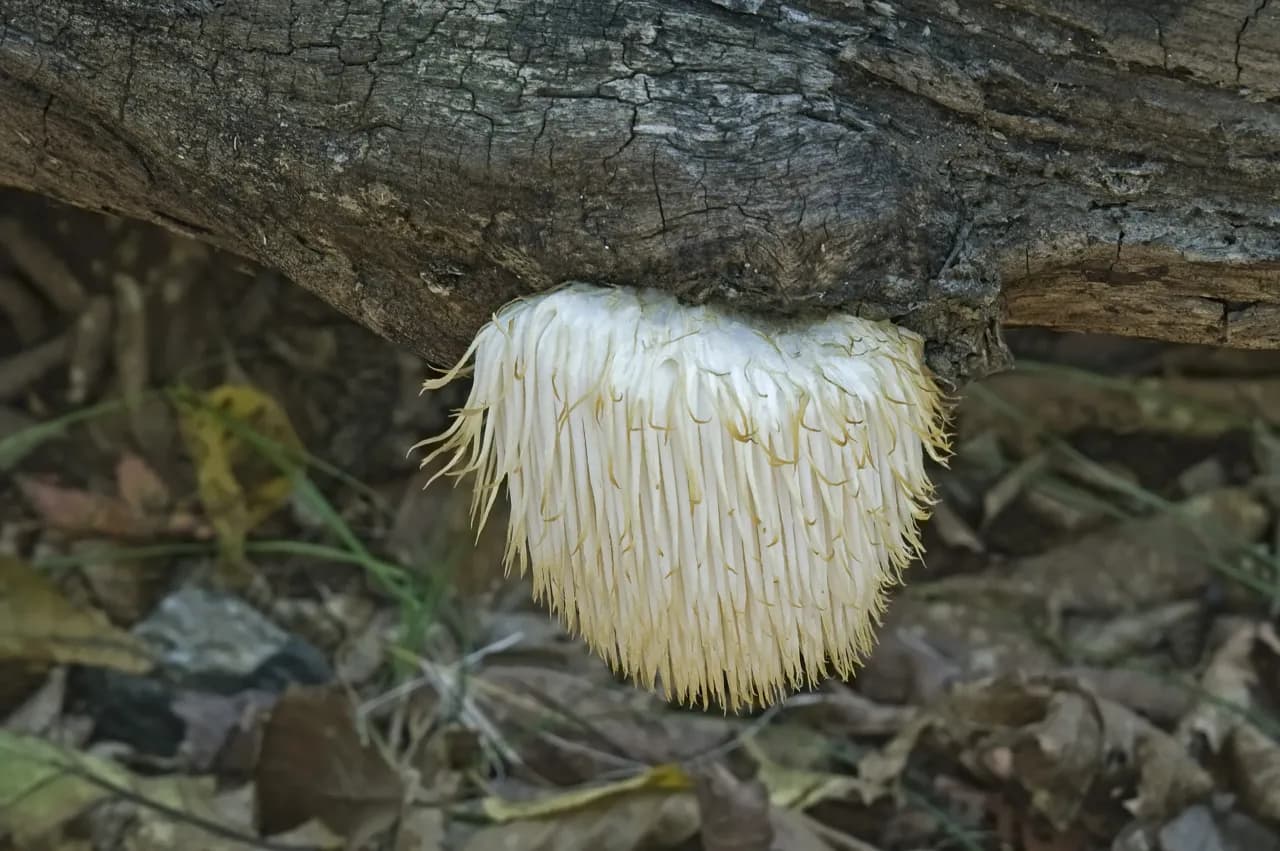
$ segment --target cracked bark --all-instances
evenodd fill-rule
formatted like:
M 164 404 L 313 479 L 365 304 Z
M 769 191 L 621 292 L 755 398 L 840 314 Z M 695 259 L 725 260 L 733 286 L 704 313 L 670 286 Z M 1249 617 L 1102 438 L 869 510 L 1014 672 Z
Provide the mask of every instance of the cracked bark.
M 163 224 L 271 265 L 370 327 L 442 364 L 457 356 L 486 317 L 508 298 L 573 280 L 665 287 L 693 300 L 725 299 L 756 310 L 845 309 L 898 321 L 926 335 L 932 365 L 948 377 L 966 378 L 1002 365 L 1001 322 L 1250 347 L 1280 347 L 1280 14 L 1267 0 L 1206 0 L 1124 4 L 1103 0 L 883 0 L 643 0 L 613 4 L 559 0 L 290 0 L 0 0 L 0 182 Z

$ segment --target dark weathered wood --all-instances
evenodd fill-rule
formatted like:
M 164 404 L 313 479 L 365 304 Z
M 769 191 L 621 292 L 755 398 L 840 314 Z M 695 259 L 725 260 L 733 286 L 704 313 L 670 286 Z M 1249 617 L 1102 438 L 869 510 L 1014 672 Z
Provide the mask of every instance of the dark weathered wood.
M 842 307 L 896 319 L 928 335 L 933 366 L 951 376 L 980 373 L 1003 360 L 998 321 L 1249 346 L 1280 346 L 1280 7 L 1265 0 L 941 0 L 635 0 L 631 2 L 507 0 L 0 0 L 0 182 L 157 221 L 271 264 L 376 330 L 443 363 L 456 356 L 487 314 L 508 298 L 568 280 L 647 284 L 760 309 Z

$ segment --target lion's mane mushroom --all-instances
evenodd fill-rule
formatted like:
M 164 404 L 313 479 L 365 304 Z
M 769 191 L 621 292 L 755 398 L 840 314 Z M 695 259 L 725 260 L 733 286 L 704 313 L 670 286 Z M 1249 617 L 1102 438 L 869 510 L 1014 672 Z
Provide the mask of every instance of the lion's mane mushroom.
M 470 398 L 444 434 L 417 445 L 439 444 L 424 463 L 443 453 L 449 457 L 438 475 L 476 475 L 472 523 L 482 528 L 505 481 L 510 506 L 505 565 L 531 572 L 535 593 L 613 667 L 652 687 L 659 679 L 669 695 L 683 702 L 713 700 L 728 710 L 769 702 L 834 670 L 847 677 L 870 648 L 888 588 L 920 548 L 918 525 L 931 501 L 924 457 L 940 459 L 946 449 L 942 395 L 923 363 L 921 338 L 891 324 L 837 313 L 804 320 L 751 317 L 718 306 L 687 306 L 665 292 L 573 285 L 506 305 L 480 332 L 457 367 L 423 386 L 434 390 L 474 367 Z

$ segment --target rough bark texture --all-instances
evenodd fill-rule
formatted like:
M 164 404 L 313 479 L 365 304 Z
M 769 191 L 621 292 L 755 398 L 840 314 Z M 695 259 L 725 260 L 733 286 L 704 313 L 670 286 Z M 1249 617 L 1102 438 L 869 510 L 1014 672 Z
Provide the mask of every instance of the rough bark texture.
M 721 298 L 755 309 L 843 308 L 895 319 L 926 334 L 933 366 L 950 377 L 979 374 L 1003 362 L 998 323 L 1037 324 L 1243 346 L 1280 347 L 1280 5 L 1264 0 L 793 0 L 449 0 L 0 0 L 0 182 L 166 224 L 273 265 L 362 322 L 442 363 L 454 359 L 490 312 L 510 297 L 572 280 L 661 286 L 695 299 Z

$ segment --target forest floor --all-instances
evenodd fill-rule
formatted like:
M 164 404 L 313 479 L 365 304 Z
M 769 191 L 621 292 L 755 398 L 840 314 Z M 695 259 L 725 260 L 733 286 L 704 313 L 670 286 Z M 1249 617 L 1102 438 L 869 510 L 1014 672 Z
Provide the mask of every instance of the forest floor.
M 0 849 L 270 849 L 385 848 L 406 851 L 734 849 L 772 831 L 774 849 L 1008 849 L 1020 851 L 1280 851 L 1280 523 L 1280 356 L 1026 331 L 1010 335 L 1019 368 L 966 388 L 956 414 L 954 459 L 935 475 L 941 501 L 926 529 L 927 565 L 912 565 L 890 605 L 874 656 L 851 683 L 833 681 L 748 717 L 677 707 L 619 680 L 531 601 L 527 583 L 503 577 L 501 517 L 476 540 L 468 530 L 469 491 L 425 483 L 410 446 L 442 428 L 462 389 L 419 396 L 428 369 L 273 275 L 166 232 L 0 193 Z

